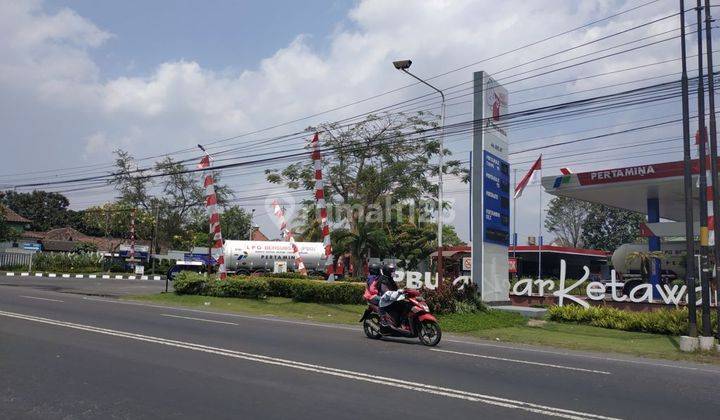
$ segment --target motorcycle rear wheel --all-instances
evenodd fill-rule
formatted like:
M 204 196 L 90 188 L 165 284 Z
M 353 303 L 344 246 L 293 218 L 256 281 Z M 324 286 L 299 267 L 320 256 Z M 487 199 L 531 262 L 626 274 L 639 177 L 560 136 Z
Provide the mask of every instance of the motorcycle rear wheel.
M 375 339 L 379 339 L 382 335 L 380 331 L 380 317 L 376 314 L 372 314 L 363 320 L 363 328 L 364 332 L 368 338 Z
M 420 330 L 418 336 L 421 343 L 425 345 L 430 347 L 435 346 L 440 342 L 442 335 L 440 327 L 438 323 L 434 321 L 422 321 L 420 326 Z

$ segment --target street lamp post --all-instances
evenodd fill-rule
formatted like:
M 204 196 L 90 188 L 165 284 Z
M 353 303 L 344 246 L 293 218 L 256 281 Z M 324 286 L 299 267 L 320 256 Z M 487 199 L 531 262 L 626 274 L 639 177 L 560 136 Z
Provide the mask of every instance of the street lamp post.
M 444 153 L 444 137 L 445 115 L 446 104 L 444 92 L 426 81 L 408 71 L 412 63 L 411 59 L 392 62 L 395 68 L 403 72 L 439 93 L 442 99 L 441 106 L 441 113 L 439 151 L 439 158 L 438 165 L 439 169 L 438 178 L 438 205 L 437 250 L 438 254 L 437 259 L 437 272 L 439 286 L 442 281 L 444 275 L 443 266 L 443 259 L 442 255 L 443 249 L 443 220 L 442 216 L 443 202 L 443 175 Z
M 254 226 L 253 224 L 254 220 L 254 215 L 255 211 L 254 207 L 251 211 L 250 220 L 250 227 L 248 236 L 248 240 L 252 241 L 253 240 L 253 236 Z

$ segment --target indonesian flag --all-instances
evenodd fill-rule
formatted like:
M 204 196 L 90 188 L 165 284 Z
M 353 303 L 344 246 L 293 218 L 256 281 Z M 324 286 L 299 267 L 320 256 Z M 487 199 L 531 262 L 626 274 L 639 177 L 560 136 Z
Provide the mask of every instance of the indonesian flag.
M 530 181 L 533 177 L 535 173 L 541 169 L 542 154 L 536 161 L 532 166 L 528 172 L 516 186 L 514 194 L 514 199 L 519 198 L 522 194 L 525 188 Z

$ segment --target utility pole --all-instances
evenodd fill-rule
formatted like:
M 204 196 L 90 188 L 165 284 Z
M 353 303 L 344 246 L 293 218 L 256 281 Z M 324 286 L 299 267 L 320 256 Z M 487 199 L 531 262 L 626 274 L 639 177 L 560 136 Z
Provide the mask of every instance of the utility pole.
M 518 242 L 518 238 L 516 225 L 517 205 L 517 197 L 513 196 L 513 218 L 512 222 L 513 226 L 512 228 L 513 232 L 513 258 L 516 258 L 516 249 Z M 517 188 L 517 168 L 514 168 L 513 171 L 514 178 L 514 182 L 513 191 Z
M 153 276 L 155 273 L 155 260 L 152 256 L 152 253 L 156 250 L 157 246 L 157 234 L 159 219 L 159 205 L 156 203 L 154 211 L 154 226 L 153 237 L 151 243 L 151 247 L 150 251 L 149 256 L 151 260 L 151 269 Z
M 711 16 L 710 1 L 705 0 L 705 21 L 707 60 L 707 76 L 709 103 L 709 125 L 711 172 L 712 194 L 713 222 L 709 228 L 713 230 L 713 251 L 714 273 L 716 288 L 716 308 L 718 316 L 720 316 L 720 303 L 718 303 L 718 299 L 720 292 L 720 277 L 718 269 L 718 264 L 720 261 L 720 244 L 717 237 L 716 223 L 713 218 L 720 214 L 720 203 L 718 200 L 718 189 L 717 140 L 715 106 L 714 76 L 712 38 L 711 26 L 713 20 Z M 720 338 L 720 327 L 715 335 Z
M 687 299 L 689 313 L 688 320 L 688 336 L 697 338 L 697 318 L 695 288 L 695 262 L 693 221 L 691 151 L 689 119 L 689 91 L 687 73 L 687 64 L 685 26 L 685 0 L 679 0 L 680 6 L 681 52 L 682 74 L 681 78 L 682 94 L 683 132 L 684 178 L 685 214 L 686 248 L 686 280 L 688 292 Z
M 251 211 L 250 220 L 250 227 L 248 236 L 248 240 L 251 241 L 253 240 L 252 236 L 254 229 L 254 215 L 255 211 L 254 207 Z
M 697 0 L 696 14 L 697 18 L 698 75 L 698 125 L 699 129 L 698 133 L 699 145 L 699 169 L 700 189 L 699 193 L 700 237 L 701 270 L 702 322 L 702 336 L 709 337 L 712 333 L 710 321 L 708 266 L 707 262 L 708 252 L 708 229 L 707 194 L 706 153 L 705 100 L 704 94 L 703 71 L 702 40 L 702 9 L 701 0 Z M 689 290 L 690 293 L 694 293 L 694 290 Z

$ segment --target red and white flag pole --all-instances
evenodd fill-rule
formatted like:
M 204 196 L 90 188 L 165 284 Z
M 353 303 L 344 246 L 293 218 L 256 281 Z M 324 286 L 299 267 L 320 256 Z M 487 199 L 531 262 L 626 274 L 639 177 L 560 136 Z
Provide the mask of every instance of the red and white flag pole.
M 303 275 L 307 276 L 307 271 L 297 245 L 295 242 L 293 233 L 288 227 L 285 218 L 284 210 L 281 207 L 277 200 L 274 200 L 272 204 L 274 214 L 278 219 L 280 226 L 282 236 L 286 241 L 290 242 L 295 260 L 297 270 Z
M 311 142 L 312 150 L 312 158 L 314 163 L 315 179 L 315 193 L 316 205 L 319 211 L 320 220 L 323 238 L 323 244 L 325 252 L 325 269 L 328 281 L 335 281 L 332 250 L 328 220 L 326 203 L 324 193 L 324 184 L 322 172 L 322 158 L 319 145 L 319 134 L 315 133 Z
M 130 232 L 130 246 L 129 259 L 132 266 L 134 267 L 135 263 L 135 251 L 136 239 L 135 230 L 136 208 L 131 209 Z
M 206 209 L 209 219 L 209 230 L 213 243 L 211 250 L 211 255 L 218 266 L 218 275 L 221 280 L 225 280 L 227 275 L 224 258 L 224 252 L 220 221 L 217 209 L 217 198 L 214 186 L 214 180 L 212 174 L 207 170 L 204 178 L 205 200 Z M 211 165 L 211 160 L 209 155 L 201 145 L 197 145 L 205 154 L 198 165 L 198 169 L 209 169 Z

